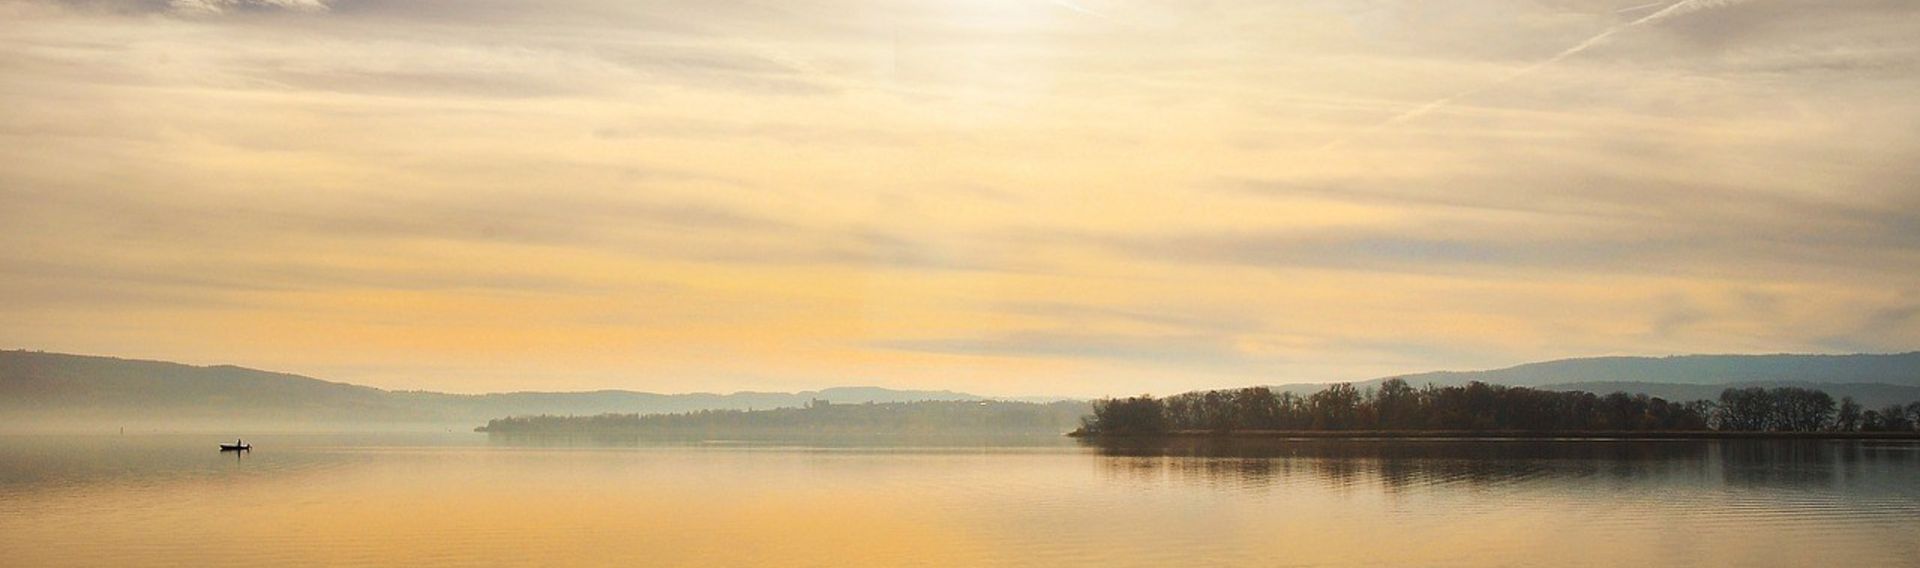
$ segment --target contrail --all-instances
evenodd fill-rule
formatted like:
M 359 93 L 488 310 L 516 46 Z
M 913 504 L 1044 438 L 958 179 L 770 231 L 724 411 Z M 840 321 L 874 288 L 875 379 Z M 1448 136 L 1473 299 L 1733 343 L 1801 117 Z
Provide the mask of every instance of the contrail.
M 1086 15 L 1104 19 L 1111 19 L 1108 15 L 1091 9 L 1084 6 L 1073 0 L 1051 0 L 1051 3 L 1063 8 Z
M 1651 3 L 1643 4 L 1620 9 L 1616 10 L 1615 14 L 1623 14 L 1666 5 L 1664 2 L 1653 2 Z
M 1432 101 L 1393 117 L 1357 133 L 1333 141 L 1317 149 L 1322 151 L 1339 147 L 1356 139 L 1364 137 L 1401 123 L 1415 119 L 1447 106 L 1460 99 L 1481 93 L 1525 77 L 1605 42 L 1615 35 L 1633 28 L 1694 11 L 1738 3 L 1745 0 L 1680 0 L 1644 17 L 1614 26 L 1550 57 L 1509 73 L 1494 82 Z

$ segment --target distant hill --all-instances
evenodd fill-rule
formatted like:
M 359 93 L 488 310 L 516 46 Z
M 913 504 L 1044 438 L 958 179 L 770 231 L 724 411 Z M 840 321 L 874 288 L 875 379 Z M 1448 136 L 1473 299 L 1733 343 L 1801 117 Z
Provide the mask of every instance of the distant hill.
M 1920 351 L 1898 354 L 1813 355 L 1780 354 L 1764 355 L 1691 355 L 1664 357 L 1607 357 L 1554 360 L 1485 371 L 1440 371 L 1388 377 L 1353 383 L 1359 388 L 1374 387 L 1386 380 L 1399 377 L 1418 388 L 1427 385 L 1456 386 L 1475 381 L 1496 384 L 1568 391 L 1644 393 L 1672 400 L 1714 399 L 1725 388 L 1753 386 L 1797 386 L 1822 390 L 1836 397 L 1851 396 L 1868 406 L 1920 400 Z M 1289 384 L 1276 388 L 1304 395 L 1322 390 L 1326 384 Z
M 873 387 L 847 387 L 789 393 L 761 392 L 666 394 L 613 390 L 582 392 L 523 392 L 471 395 L 416 391 L 393 391 L 322 380 L 310 377 L 229 366 L 196 366 L 165 362 L 25 351 L 0 351 L 0 429 L 58 429 L 64 425 L 129 425 L 152 428 L 191 428 L 237 424 L 312 425 L 328 427 L 373 424 L 441 424 L 468 428 L 494 418 L 521 415 L 593 415 L 607 413 L 653 414 L 715 409 L 761 409 L 802 406 L 815 398 L 840 403 L 985 400 L 980 396 L 949 391 L 897 390 Z
M 1728 388 L 1761 387 L 1765 388 L 1786 387 L 1799 387 L 1823 391 L 1836 398 L 1851 397 L 1867 408 L 1876 409 L 1892 404 L 1903 404 L 1920 400 L 1920 387 L 1871 383 L 1815 383 L 1800 381 L 1758 381 L 1753 382 L 1712 385 L 1691 385 L 1667 383 L 1607 382 L 1589 382 L 1546 385 L 1538 388 L 1546 390 L 1590 392 L 1604 394 L 1615 392 L 1642 393 L 1672 401 L 1716 400 L 1722 391 Z
M 968 435 L 1001 434 L 1058 435 L 1074 429 L 1091 409 L 1085 401 L 1038 403 L 995 401 L 924 401 L 916 402 L 864 404 L 814 404 L 804 408 L 784 408 L 749 411 L 727 410 L 655 415 L 607 414 L 592 416 L 538 416 L 495 419 L 475 430 L 494 434 L 670 436 L 700 437 L 822 435 Z
M 1813 355 L 1778 354 L 1770 355 L 1690 355 L 1666 357 L 1604 357 L 1555 360 L 1486 371 L 1443 371 L 1400 376 L 1411 384 L 1459 385 L 1471 381 L 1520 386 L 1541 386 L 1574 383 L 1613 383 L 1636 382 L 1704 385 L 1765 382 L 1799 382 L 1819 384 L 1872 383 L 1920 387 L 1920 351 L 1900 354 Z
M 289 428 L 391 427 L 400 424 L 466 429 L 506 416 L 682 413 L 703 410 L 740 410 L 802 407 L 815 398 L 840 403 L 987 400 L 980 396 L 950 391 L 896 390 L 872 387 L 849 387 L 789 393 L 763 392 L 664 394 L 616 390 L 581 392 L 523 392 L 471 395 L 416 391 L 394 391 L 232 366 L 196 366 L 165 362 L 25 351 L 0 351 L 0 430 L 88 428 L 123 425 L 133 428 L 189 429 L 255 425 Z M 1657 358 L 1613 357 L 1557 360 L 1486 371 L 1445 371 L 1400 376 L 1414 385 L 1460 385 L 1472 381 L 1560 390 L 1645 393 L 1673 400 L 1712 398 L 1729 386 L 1802 386 L 1821 389 L 1837 397 L 1850 396 L 1869 406 L 1920 399 L 1920 352 L 1888 355 L 1695 355 Z M 1325 384 L 1301 384 L 1276 387 L 1305 395 L 1323 389 Z M 1361 388 L 1376 386 L 1386 378 L 1354 383 Z

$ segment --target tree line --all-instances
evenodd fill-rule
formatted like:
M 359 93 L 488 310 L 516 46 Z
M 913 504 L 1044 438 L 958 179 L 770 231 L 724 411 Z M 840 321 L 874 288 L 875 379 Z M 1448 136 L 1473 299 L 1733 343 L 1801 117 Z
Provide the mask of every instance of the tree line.
M 511 434 L 729 435 L 748 434 L 844 434 L 1042 433 L 1056 435 L 1072 426 L 1088 410 L 1085 402 L 1034 403 L 999 401 L 931 401 L 896 403 L 834 404 L 817 399 L 803 408 L 781 408 L 758 410 L 712 410 L 667 414 L 606 414 L 591 416 L 528 416 L 493 419 L 475 431 Z
M 1814 432 L 1823 431 L 1913 431 L 1920 422 L 1920 402 L 1867 411 L 1849 397 L 1836 400 L 1823 391 L 1796 387 L 1726 389 L 1717 400 L 1671 401 L 1643 394 L 1554 391 L 1473 382 L 1463 386 L 1429 386 L 1417 389 L 1400 379 L 1389 379 L 1376 388 L 1359 389 L 1342 382 L 1305 396 L 1258 387 L 1190 392 L 1158 399 L 1149 395 L 1098 400 L 1081 422 L 1081 433 L 1095 435 L 1136 435 L 1175 431 L 1298 430 L 1569 431 L 1745 431 Z

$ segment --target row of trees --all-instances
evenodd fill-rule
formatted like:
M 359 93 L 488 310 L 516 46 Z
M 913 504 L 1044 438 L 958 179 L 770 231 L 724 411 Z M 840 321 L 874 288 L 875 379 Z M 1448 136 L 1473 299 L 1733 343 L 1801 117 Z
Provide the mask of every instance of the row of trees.
M 818 399 L 804 408 L 781 408 L 761 410 L 707 410 L 674 414 L 605 414 L 594 416 L 531 416 L 494 419 L 476 430 L 481 432 L 515 434 L 730 435 L 755 434 L 861 434 L 1032 433 L 1059 434 L 1087 411 L 1085 402 L 1032 403 L 997 401 L 933 401 L 892 403 L 832 404 Z
M 1920 402 L 1866 411 L 1849 398 L 1837 402 L 1823 391 L 1795 387 L 1726 389 L 1717 400 L 1671 401 L 1642 394 L 1551 391 L 1474 382 L 1464 386 L 1414 388 L 1403 380 L 1393 379 L 1363 391 L 1343 382 L 1306 396 L 1259 387 L 1230 390 L 1198 391 L 1157 399 L 1150 396 L 1098 400 L 1093 404 L 1093 414 L 1081 419 L 1084 434 L 1147 434 L 1172 430 L 1232 431 L 1248 430 L 1661 431 L 1908 431 L 1920 423 Z

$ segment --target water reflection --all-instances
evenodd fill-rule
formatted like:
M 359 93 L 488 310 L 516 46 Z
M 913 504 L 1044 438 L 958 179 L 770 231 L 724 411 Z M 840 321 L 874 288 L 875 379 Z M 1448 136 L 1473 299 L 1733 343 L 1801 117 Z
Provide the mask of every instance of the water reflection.
M 1747 486 L 1786 489 L 1833 486 L 1863 480 L 1869 488 L 1881 481 L 1904 481 L 1920 464 L 1920 446 L 1911 442 L 1782 440 L 1620 441 L 1448 440 L 1292 440 L 1179 438 L 1163 439 L 1081 440 L 1081 444 L 1108 458 L 1103 464 L 1112 476 L 1143 481 L 1171 480 L 1223 486 L 1259 486 L 1280 483 L 1319 483 L 1330 487 L 1375 486 L 1391 491 L 1442 485 L 1495 486 L 1544 479 L 1614 485 L 1677 484 Z
M 487 445 L 506 448 L 644 448 L 865 450 L 878 452 L 979 450 L 992 451 L 1045 448 L 1069 448 L 1075 446 L 1072 439 L 1057 435 L 1013 434 L 875 434 L 853 435 L 844 434 L 742 435 L 645 435 L 602 433 L 574 434 L 524 434 L 490 433 L 486 435 Z
M 256 450 L 244 452 L 218 452 L 219 437 L 200 435 L 170 434 L 102 436 L 92 435 L 36 435 L 0 436 L 0 499 L 11 493 L 41 491 L 56 488 L 84 488 L 91 485 L 131 485 L 151 487 L 166 483 L 260 479 L 347 467 L 380 459 L 380 453 L 411 450 L 426 451 L 472 446 L 483 441 L 477 437 L 414 433 L 356 434 L 287 434 L 251 436 Z
M 1913 528 L 1920 512 L 1920 444 L 1880 442 L 1491 442 L 1196 440 L 1083 444 L 1054 437 L 681 440 L 522 438 L 470 435 L 415 439 L 357 435 L 261 438 L 250 456 L 221 455 L 201 438 L 0 438 L 0 546 L 11 565 L 346 565 L 375 566 L 598 565 L 1020 566 L 1529 565 L 1908 565 L 1920 552 Z

